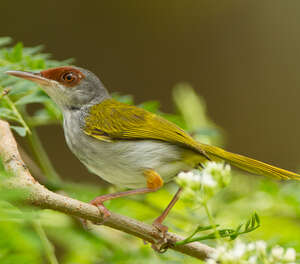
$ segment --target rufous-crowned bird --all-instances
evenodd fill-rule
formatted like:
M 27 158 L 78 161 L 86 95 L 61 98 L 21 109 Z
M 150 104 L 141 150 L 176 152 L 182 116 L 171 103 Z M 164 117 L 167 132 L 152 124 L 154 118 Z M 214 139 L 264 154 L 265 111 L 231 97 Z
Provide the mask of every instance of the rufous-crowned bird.
M 284 179 L 300 179 L 300 175 L 238 154 L 231 153 L 220 148 L 198 142 L 179 127 L 163 118 L 138 107 L 119 102 L 113 99 L 98 77 L 86 69 L 75 67 L 66 66 L 44 70 L 38 73 L 34 73 L 19 71 L 7 71 L 8 74 L 38 83 L 60 108 L 62 112 L 64 120 L 63 124 L 66 141 L 71 150 L 88 169 L 110 183 L 133 190 L 99 196 L 90 203 L 100 208 L 105 217 L 109 217 L 111 213 L 102 205 L 105 201 L 129 195 L 153 192 L 162 187 L 165 182 L 169 182 L 181 171 L 191 170 L 209 160 L 223 160 L 247 172 Z M 169 211 L 178 199 L 181 188 L 176 194 L 163 213 L 153 223 L 161 232 L 166 232 L 167 228 L 162 223 Z

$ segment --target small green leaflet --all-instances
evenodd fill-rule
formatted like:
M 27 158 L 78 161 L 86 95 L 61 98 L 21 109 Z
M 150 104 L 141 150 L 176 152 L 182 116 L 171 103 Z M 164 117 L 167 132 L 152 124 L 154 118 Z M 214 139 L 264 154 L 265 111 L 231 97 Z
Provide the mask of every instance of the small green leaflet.
M 14 103 L 16 104 L 14 105 L 23 105 L 33 103 L 43 103 L 49 100 L 49 97 L 45 95 L 45 94 L 40 91 L 36 91 L 36 92 L 30 94 L 22 97 Z
M 16 132 L 22 137 L 24 137 L 26 134 L 26 129 L 24 127 L 16 126 L 10 126 L 11 128 L 12 129 Z
M 9 120 L 18 122 L 18 120 L 14 114 L 13 111 L 8 108 L 0 107 L 0 118 L 1 118 Z
M 198 226 L 196 229 L 190 236 L 183 240 L 176 243 L 176 245 L 182 245 L 193 242 L 197 241 L 201 241 L 211 239 L 224 238 L 228 237 L 232 240 L 236 239 L 238 236 L 247 233 L 251 232 L 255 230 L 260 227 L 260 221 L 259 216 L 255 212 L 251 217 L 245 224 L 241 224 L 235 229 L 229 229 L 231 228 L 223 229 L 218 229 L 219 225 L 213 226 L 203 226 L 205 227 Z M 205 235 L 199 236 L 195 236 L 199 233 L 205 231 L 209 231 L 207 230 L 211 230 L 213 231 Z
M 9 37 L 1 37 L 0 40 L 0 47 L 3 46 L 10 44 L 12 41 L 13 40 Z

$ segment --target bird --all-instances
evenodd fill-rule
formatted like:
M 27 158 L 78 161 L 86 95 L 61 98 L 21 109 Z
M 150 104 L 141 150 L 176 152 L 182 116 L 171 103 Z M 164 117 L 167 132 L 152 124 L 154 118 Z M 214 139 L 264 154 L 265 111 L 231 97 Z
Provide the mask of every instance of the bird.
M 110 211 L 103 205 L 105 201 L 130 195 L 154 192 L 161 188 L 166 183 L 172 180 L 179 172 L 201 167 L 206 161 L 224 161 L 245 171 L 255 174 L 274 177 L 280 179 L 293 179 L 300 180 L 300 175 L 262 162 L 242 155 L 232 153 L 215 146 L 209 145 L 196 141 L 186 132 L 171 122 L 155 114 L 133 105 L 129 105 L 113 99 L 99 78 L 89 70 L 73 66 L 61 66 L 40 71 L 35 73 L 22 71 L 6 71 L 7 74 L 34 82 L 40 85 L 61 110 L 63 117 L 63 125 L 66 142 L 70 149 L 89 170 L 110 183 L 130 190 L 99 196 L 92 200 L 91 204 L 97 206 L 105 219 L 111 215 Z M 162 223 L 171 209 L 179 198 L 182 188 L 179 188 L 176 194 L 161 215 L 153 221 L 153 225 L 160 231 L 164 233 L 169 229 Z

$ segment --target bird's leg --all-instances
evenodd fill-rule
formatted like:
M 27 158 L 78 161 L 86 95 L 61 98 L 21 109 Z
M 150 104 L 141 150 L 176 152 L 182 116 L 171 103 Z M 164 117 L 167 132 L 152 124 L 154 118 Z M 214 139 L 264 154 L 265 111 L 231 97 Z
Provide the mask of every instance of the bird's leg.
M 154 226 L 162 232 L 165 233 L 168 231 L 168 227 L 162 224 L 165 219 L 169 213 L 170 211 L 178 200 L 181 192 L 182 192 L 183 189 L 180 187 L 168 205 L 160 216 L 154 220 L 153 225 Z
M 144 171 L 144 176 L 146 177 L 147 187 L 148 188 L 140 188 L 138 189 L 115 193 L 102 195 L 97 197 L 90 202 L 90 204 L 95 205 L 103 216 L 103 221 L 111 215 L 109 211 L 103 204 L 106 201 L 122 197 L 131 196 L 129 195 L 143 194 L 153 192 L 157 190 L 161 187 L 163 186 L 163 181 L 159 175 L 158 173 L 151 169 L 148 169 Z M 86 228 L 86 221 L 84 221 L 83 224 Z
M 111 214 L 109 211 L 103 204 L 106 201 L 122 197 L 139 194 L 143 194 L 153 192 L 157 190 L 157 189 L 144 188 L 140 188 L 140 189 L 131 190 L 122 192 L 120 192 L 109 194 L 102 195 L 97 197 L 90 202 L 90 204 L 94 205 L 98 208 L 102 215 L 104 220 L 110 216 Z
M 164 253 L 171 245 L 167 238 L 166 239 L 166 234 L 168 230 L 168 227 L 162 224 L 165 218 L 166 218 L 170 211 L 178 200 L 181 192 L 183 188 L 179 188 L 178 190 L 168 205 L 163 212 L 159 217 L 155 219 L 152 225 L 158 229 L 161 233 L 161 237 L 159 241 L 155 243 L 153 243 L 151 247 L 156 251 L 160 253 Z
M 153 225 L 154 226 L 160 231 L 164 234 L 168 231 L 168 227 L 162 224 L 162 223 L 169 213 L 170 211 L 178 200 L 181 192 L 183 188 L 179 188 L 178 190 L 168 205 L 160 216 L 154 220 Z M 147 180 L 147 185 L 148 189 L 153 189 L 157 190 L 159 188 L 163 185 L 163 181 L 161 178 L 158 173 L 151 169 L 149 170 L 144 171 L 144 175 L 146 176 Z
M 166 234 L 168 230 L 168 227 L 162 224 L 165 219 L 177 201 L 178 201 L 182 188 L 179 188 L 178 190 L 168 205 L 163 212 L 159 217 L 155 219 L 152 225 L 160 231 L 160 238 L 157 242 L 152 244 L 152 248 L 156 251 L 160 253 L 162 253 L 166 251 L 170 245 L 168 240 L 166 238 Z M 144 172 L 144 174 L 147 178 L 147 184 L 148 188 L 160 188 L 163 184 L 163 182 L 161 178 L 158 173 L 157 173 L 153 170 L 148 170 Z

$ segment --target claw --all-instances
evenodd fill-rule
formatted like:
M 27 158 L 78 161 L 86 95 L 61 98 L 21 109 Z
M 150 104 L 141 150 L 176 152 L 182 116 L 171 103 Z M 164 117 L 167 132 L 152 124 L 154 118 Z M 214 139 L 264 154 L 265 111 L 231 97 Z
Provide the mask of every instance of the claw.
M 158 221 L 154 221 L 152 224 L 157 230 L 158 228 L 158 230 L 162 235 L 162 237 L 165 236 L 168 230 L 168 227 L 165 225 L 164 225 Z
M 164 237 L 157 241 L 158 242 L 152 243 L 151 248 L 155 251 L 159 253 L 165 253 L 168 249 L 169 247 L 173 246 L 173 242 L 172 244 L 167 238 L 165 234 Z
M 99 209 L 99 211 L 103 219 L 101 222 L 98 222 L 94 224 L 101 225 L 111 216 L 111 215 L 110 211 L 102 204 L 104 203 L 99 203 L 94 205 Z
M 152 244 L 151 247 L 153 250 L 157 252 L 163 254 L 161 253 L 165 253 L 167 251 L 169 247 L 168 243 L 165 243 L 161 245 L 156 244 Z
M 157 220 L 155 220 L 152 225 L 159 231 L 159 234 L 160 238 L 154 243 L 152 243 L 151 248 L 157 252 L 159 253 L 163 253 L 167 251 L 167 250 L 170 246 L 170 244 L 166 236 L 168 229 L 168 227 L 164 225 Z
M 89 203 L 97 207 L 101 216 L 102 216 L 102 221 L 96 222 L 92 222 L 93 224 L 98 225 L 102 225 L 111 215 L 110 211 L 103 205 L 103 202 L 98 202 L 92 201 Z M 88 226 L 88 220 L 84 219 L 80 219 L 81 223 L 82 223 L 83 227 L 85 230 L 89 230 L 90 228 Z

